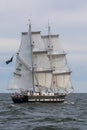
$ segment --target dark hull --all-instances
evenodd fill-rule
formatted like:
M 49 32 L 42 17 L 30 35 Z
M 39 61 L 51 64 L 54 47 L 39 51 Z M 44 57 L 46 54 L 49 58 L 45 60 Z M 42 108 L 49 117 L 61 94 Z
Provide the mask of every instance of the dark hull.
M 16 103 L 24 103 L 28 102 L 28 96 L 22 95 L 24 96 L 16 95 L 12 95 L 11 97 L 13 102 Z
M 34 96 L 30 95 L 31 96 L 24 95 L 22 96 L 18 95 L 20 96 L 14 95 L 10 97 L 12 97 L 12 101 L 15 103 L 28 103 L 26 102 L 33 103 L 37 102 L 46 103 L 63 103 L 66 95 L 60 94 L 62 95 L 48 96 L 44 96 L 38 95 L 40 96 L 36 96 L 32 95 Z

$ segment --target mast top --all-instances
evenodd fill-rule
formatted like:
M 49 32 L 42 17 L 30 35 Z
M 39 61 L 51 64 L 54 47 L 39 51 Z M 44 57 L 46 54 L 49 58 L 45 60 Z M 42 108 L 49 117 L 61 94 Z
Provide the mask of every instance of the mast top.
M 28 19 L 29 23 L 29 28 L 28 32 L 31 33 L 31 21 L 32 20 Z
M 48 22 L 48 35 L 50 38 L 51 33 L 50 35 L 51 29 L 49 22 L 49 19 Z

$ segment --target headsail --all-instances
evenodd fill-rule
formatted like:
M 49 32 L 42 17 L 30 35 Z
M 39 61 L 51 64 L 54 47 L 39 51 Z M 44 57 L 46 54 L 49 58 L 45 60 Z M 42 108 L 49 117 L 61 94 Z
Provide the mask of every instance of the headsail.
M 25 90 L 32 89 L 33 87 L 32 71 L 32 50 L 31 46 L 32 46 L 30 41 L 30 37 L 31 37 L 29 33 L 29 32 L 27 33 L 22 33 L 22 39 L 20 47 L 16 57 L 16 64 L 15 69 L 13 75 L 13 77 L 10 83 L 9 88 L 12 89 L 21 89 Z

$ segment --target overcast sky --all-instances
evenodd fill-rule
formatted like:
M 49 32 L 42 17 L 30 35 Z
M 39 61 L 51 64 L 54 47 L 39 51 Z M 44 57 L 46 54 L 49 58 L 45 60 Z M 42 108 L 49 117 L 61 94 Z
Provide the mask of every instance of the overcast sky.
M 19 46 L 21 39 L 21 32 L 23 31 L 27 31 L 28 29 L 28 19 L 31 19 L 32 25 L 32 30 L 35 30 L 42 31 L 42 34 L 47 33 L 48 20 L 49 20 L 51 28 L 51 33 L 60 34 L 60 39 L 62 43 L 62 45 L 65 50 L 67 54 L 67 59 L 72 71 L 72 75 L 71 77 L 74 88 L 74 92 L 87 92 L 87 0 L 0 0 L 0 72 L 0 92 L 7 92 L 6 88 L 7 86 L 12 73 L 11 72 L 13 65 L 14 64 L 7 66 L 4 64 L 5 59 L 6 60 L 16 52 Z

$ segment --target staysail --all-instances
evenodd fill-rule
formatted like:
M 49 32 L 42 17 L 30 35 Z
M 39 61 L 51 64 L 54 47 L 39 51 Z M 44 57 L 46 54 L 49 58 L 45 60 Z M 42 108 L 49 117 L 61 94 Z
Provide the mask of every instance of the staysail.
M 20 47 L 16 57 L 16 62 L 15 69 L 13 75 L 13 77 L 10 83 L 9 88 L 10 89 L 15 89 L 28 90 L 33 88 L 33 81 L 32 76 L 33 78 L 32 73 L 32 47 L 30 39 L 30 32 L 26 33 L 22 33 L 22 39 Z

